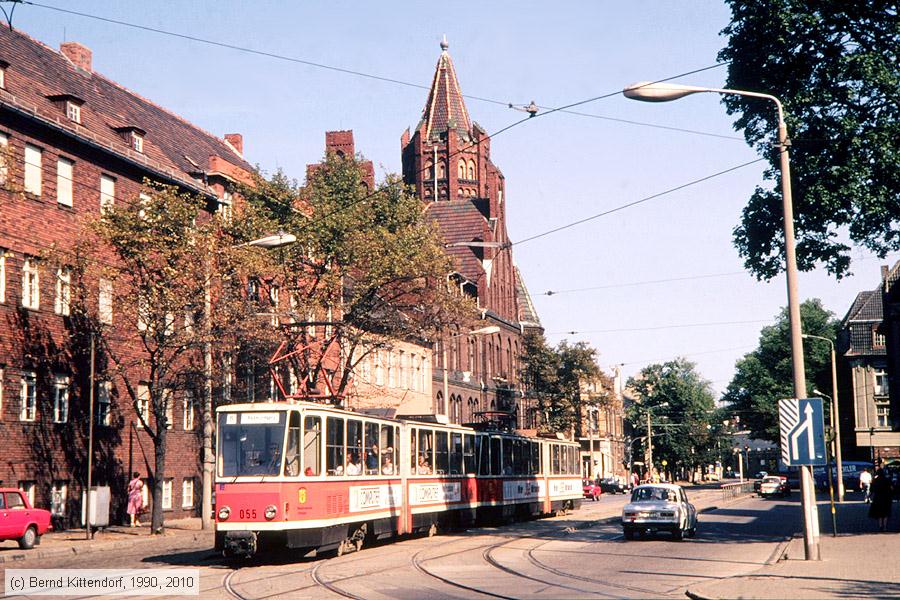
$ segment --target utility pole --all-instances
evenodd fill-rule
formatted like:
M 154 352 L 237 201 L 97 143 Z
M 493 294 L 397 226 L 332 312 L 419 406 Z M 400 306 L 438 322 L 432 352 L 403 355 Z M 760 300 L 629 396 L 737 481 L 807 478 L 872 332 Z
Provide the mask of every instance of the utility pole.
M 95 366 L 95 336 L 92 332 L 90 344 L 89 411 L 89 427 L 87 465 L 87 485 L 85 493 L 85 511 L 86 539 L 91 540 L 91 498 L 92 476 L 93 434 L 94 408 Z
M 653 450 L 652 439 L 651 416 L 649 409 L 646 412 L 647 439 L 648 457 L 648 477 L 652 483 L 653 478 Z

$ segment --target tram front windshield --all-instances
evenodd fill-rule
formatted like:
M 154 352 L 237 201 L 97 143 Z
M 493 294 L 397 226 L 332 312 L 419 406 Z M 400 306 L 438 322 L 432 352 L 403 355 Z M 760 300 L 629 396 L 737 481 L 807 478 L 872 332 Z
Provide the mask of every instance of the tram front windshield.
M 283 459 L 283 446 L 286 412 L 256 412 L 244 412 L 246 413 L 228 412 L 218 414 L 218 446 L 217 469 L 219 477 L 279 475 Z

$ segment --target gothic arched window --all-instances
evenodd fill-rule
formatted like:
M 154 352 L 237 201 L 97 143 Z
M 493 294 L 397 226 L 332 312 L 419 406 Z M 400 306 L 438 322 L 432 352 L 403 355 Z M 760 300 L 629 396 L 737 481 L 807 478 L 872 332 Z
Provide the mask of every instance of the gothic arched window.
M 466 164 L 464 159 L 459 159 L 458 166 L 458 179 L 466 179 Z
M 475 173 L 475 163 L 473 160 L 469 160 L 468 163 L 468 179 L 473 180 L 477 179 L 476 178 Z

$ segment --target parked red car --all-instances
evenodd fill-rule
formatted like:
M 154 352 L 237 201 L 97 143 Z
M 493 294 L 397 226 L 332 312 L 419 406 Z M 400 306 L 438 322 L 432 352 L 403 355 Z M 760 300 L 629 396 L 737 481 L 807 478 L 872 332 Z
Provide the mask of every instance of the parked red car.
M 583 480 L 583 498 L 590 498 L 595 501 L 599 500 L 599 499 L 603 492 L 601 487 L 596 480 Z
M 25 494 L 20 490 L 13 488 L 0 488 L 0 541 L 7 540 L 17 540 L 20 548 L 29 549 L 40 543 L 40 537 L 52 528 L 50 523 L 51 513 L 47 510 L 33 508 Z

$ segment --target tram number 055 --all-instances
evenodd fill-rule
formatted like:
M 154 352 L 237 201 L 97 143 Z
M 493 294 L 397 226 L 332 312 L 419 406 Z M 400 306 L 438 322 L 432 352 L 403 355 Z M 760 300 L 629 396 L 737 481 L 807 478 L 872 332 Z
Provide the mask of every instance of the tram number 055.
M 239 519 L 257 519 L 257 509 L 239 509 Z

